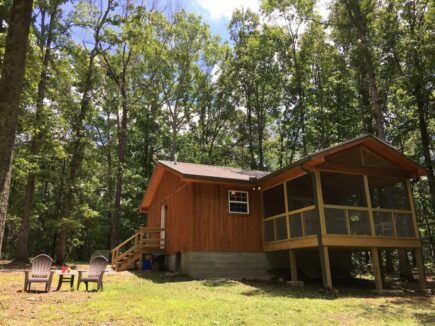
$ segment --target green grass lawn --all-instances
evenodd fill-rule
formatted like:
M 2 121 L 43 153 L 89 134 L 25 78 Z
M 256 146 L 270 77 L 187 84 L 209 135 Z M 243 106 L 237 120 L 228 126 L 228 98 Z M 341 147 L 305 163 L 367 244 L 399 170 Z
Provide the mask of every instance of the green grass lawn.
M 202 281 L 150 272 L 139 274 L 124 272 L 105 275 L 105 290 L 101 292 L 69 291 L 66 286 L 59 292 L 43 293 L 21 293 L 23 278 L 22 273 L 0 273 L 0 325 L 183 325 L 306 325 L 311 324 L 324 325 L 339 324 L 344 325 L 435 324 L 435 297 L 418 296 L 382 297 L 372 296 L 369 291 L 341 291 L 336 299 L 320 293 L 315 286 L 303 289 L 296 289 L 280 283 L 264 282 L 241 282 L 220 280 Z M 55 277 L 53 288 L 58 283 Z

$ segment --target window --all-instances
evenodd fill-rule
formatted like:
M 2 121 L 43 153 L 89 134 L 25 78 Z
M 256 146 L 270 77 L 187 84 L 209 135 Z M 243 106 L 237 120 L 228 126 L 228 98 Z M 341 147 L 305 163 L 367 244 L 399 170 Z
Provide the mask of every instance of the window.
M 284 213 L 285 211 L 284 192 L 284 188 L 282 184 L 281 184 L 274 187 L 263 192 L 263 198 L 264 216 L 265 218 L 278 215 Z
M 229 213 L 242 214 L 249 214 L 249 196 L 247 191 L 241 191 L 229 190 L 228 193 L 229 209 Z
M 287 195 L 288 207 L 289 211 L 291 211 L 314 205 L 314 195 L 312 179 L 310 175 L 306 174 L 304 176 L 291 180 L 286 183 L 287 189 Z

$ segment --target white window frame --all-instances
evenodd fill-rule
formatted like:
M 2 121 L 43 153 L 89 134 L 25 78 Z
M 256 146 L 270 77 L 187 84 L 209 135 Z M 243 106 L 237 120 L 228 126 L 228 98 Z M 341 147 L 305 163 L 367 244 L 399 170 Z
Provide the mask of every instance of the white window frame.
M 228 190 L 228 210 L 229 214 L 241 214 L 248 215 L 250 214 L 249 203 L 249 191 L 233 190 Z M 231 203 L 237 203 L 246 204 L 247 206 L 247 212 L 237 212 L 231 211 Z M 232 200 L 230 199 L 231 195 L 231 192 L 241 193 L 245 193 L 247 198 L 247 201 L 238 201 Z

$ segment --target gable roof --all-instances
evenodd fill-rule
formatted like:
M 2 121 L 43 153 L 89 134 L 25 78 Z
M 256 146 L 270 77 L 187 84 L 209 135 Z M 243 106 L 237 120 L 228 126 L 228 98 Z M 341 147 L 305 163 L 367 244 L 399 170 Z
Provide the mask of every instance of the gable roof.
M 408 172 L 410 178 L 424 175 L 429 172 L 424 168 L 389 144 L 370 134 L 366 134 L 361 136 L 351 139 L 318 151 L 269 174 L 261 179 L 261 181 L 269 179 L 286 171 L 293 168 L 303 166 L 306 168 L 312 168 L 319 164 L 324 163 L 326 159 L 333 155 L 341 153 L 361 145 L 369 149 L 379 156 L 395 164 L 400 168 Z
M 254 182 L 270 173 L 269 172 L 254 170 L 249 170 L 233 167 L 217 166 L 182 162 L 178 162 L 159 160 L 158 163 L 163 165 L 173 171 L 180 174 L 185 178 L 200 179 L 204 178 L 209 179 L 213 179 L 226 181 Z
M 247 170 L 239 168 L 218 166 L 190 163 L 159 160 L 155 168 L 147 190 L 140 206 L 141 211 L 146 210 L 149 206 L 157 189 L 164 172 L 167 170 L 179 176 L 185 181 L 196 181 L 200 182 L 206 180 L 213 182 L 222 182 L 242 184 L 253 184 L 255 185 L 264 181 L 271 183 L 282 174 L 289 172 L 303 173 L 319 165 L 324 164 L 329 157 L 348 151 L 359 146 L 363 146 L 379 156 L 394 164 L 405 173 L 406 177 L 415 177 L 427 174 L 427 170 L 400 152 L 390 145 L 373 136 L 368 134 L 355 138 L 316 152 L 312 154 L 273 172 L 269 172 L 254 170 Z

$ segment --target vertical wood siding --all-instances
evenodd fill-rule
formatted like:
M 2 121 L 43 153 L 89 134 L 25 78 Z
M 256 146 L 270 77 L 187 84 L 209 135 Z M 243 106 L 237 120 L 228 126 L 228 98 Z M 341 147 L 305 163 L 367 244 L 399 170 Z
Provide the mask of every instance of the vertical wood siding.
M 260 193 L 247 186 L 237 186 L 208 183 L 193 183 L 193 251 L 236 251 L 259 252 L 263 251 L 262 244 L 260 209 Z M 228 208 L 228 190 L 240 190 L 249 191 L 250 214 L 230 214 Z
M 263 252 L 263 247 L 260 211 L 261 207 L 260 198 L 260 191 L 254 191 L 251 186 L 231 185 L 208 183 L 191 183 L 183 182 L 181 177 L 171 172 L 166 170 L 163 175 L 148 211 L 148 227 L 160 227 L 161 209 L 163 205 L 167 205 L 166 228 L 166 254 L 172 255 L 177 252 L 208 251 L 230 251 Z M 249 214 L 230 214 L 228 210 L 228 190 L 238 190 L 249 191 Z
M 161 207 L 167 205 L 167 212 L 165 224 L 166 234 L 166 248 L 167 254 L 173 254 L 179 251 L 190 251 L 192 239 L 191 230 L 192 210 L 191 185 L 183 182 L 180 177 L 173 173 L 166 170 L 163 175 L 158 185 L 156 193 L 148 210 L 148 226 L 153 227 L 160 227 L 161 219 Z

